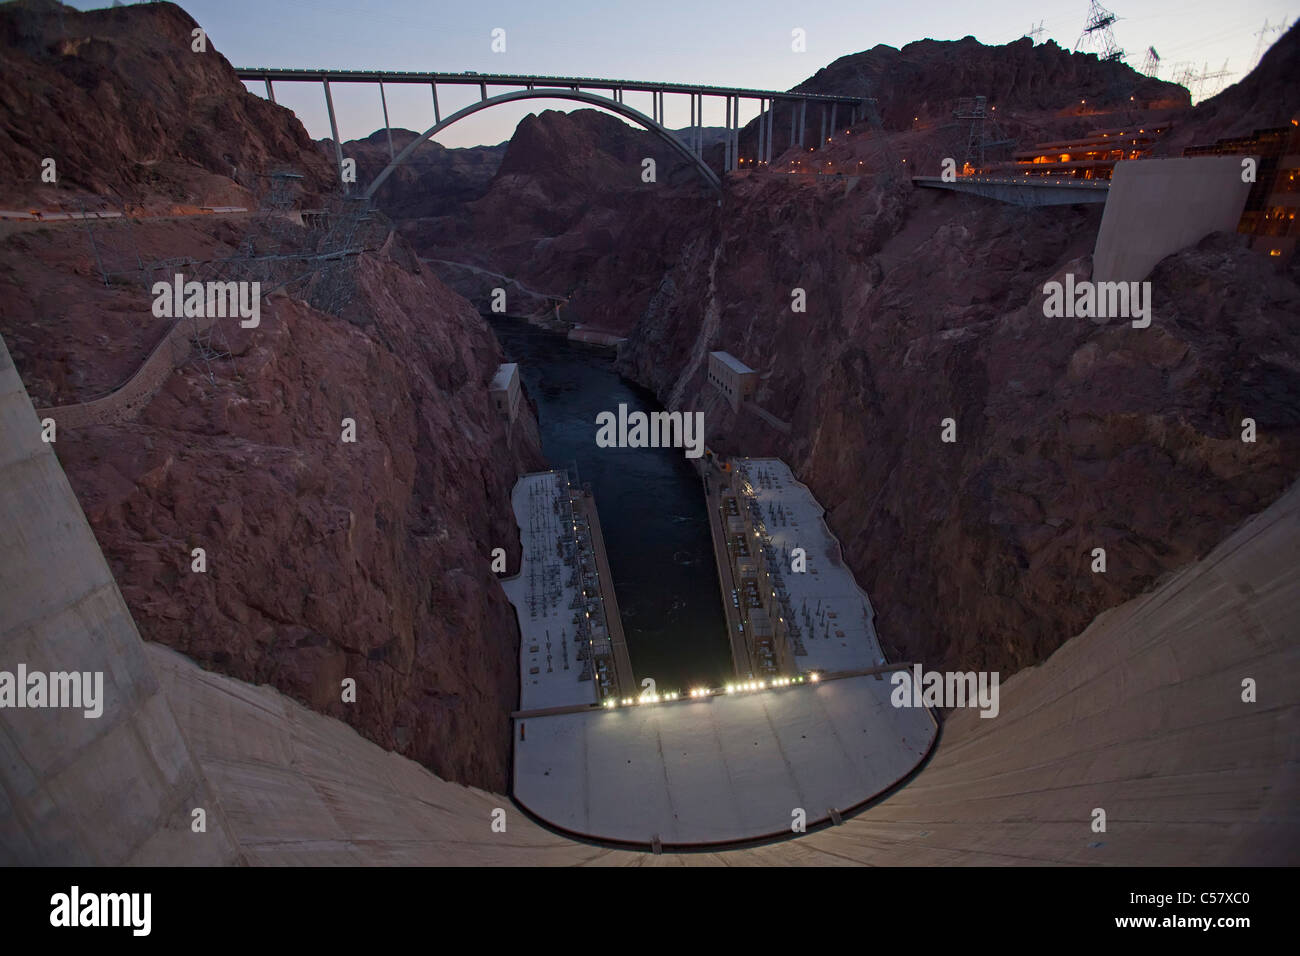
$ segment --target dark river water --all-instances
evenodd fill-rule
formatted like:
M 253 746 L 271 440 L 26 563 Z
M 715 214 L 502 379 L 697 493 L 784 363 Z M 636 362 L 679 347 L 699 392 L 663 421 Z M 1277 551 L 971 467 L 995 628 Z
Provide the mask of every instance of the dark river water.
M 613 368 L 613 351 L 574 343 L 516 320 L 487 316 L 510 361 L 519 362 L 522 381 L 537 407 L 544 454 L 553 467 L 577 467 L 581 481 L 592 484 L 637 684 L 646 676 L 655 679 L 657 691 L 684 691 L 701 684 L 717 686 L 733 676 L 701 482 L 679 448 L 599 448 L 595 442 L 597 414 L 626 404 L 629 410 L 662 411 L 653 394 L 620 377 Z

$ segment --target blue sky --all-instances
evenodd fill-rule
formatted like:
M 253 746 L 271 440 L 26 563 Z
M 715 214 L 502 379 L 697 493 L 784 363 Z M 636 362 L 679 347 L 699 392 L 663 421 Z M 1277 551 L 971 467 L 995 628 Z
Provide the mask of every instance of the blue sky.
M 816 3 L 715 0 L 521 0 L 517 2 L 422 2 L 418 0 L 189 0 L 180 4 L 206 29 L 214 46 L 235 65 L 568 74 L 788 89 L 838 57 L 883 43 L 897 47 L 921 38 L 956 39 L 969 34 L 986 43 L 1008 43 L 1042 22 L 1044 38 L 1073 49 L 1088 12 L 1088 0 L 1045 0 L 1040 7 L 1013 0 L 911 3 L 894 0 L 820 0 Z M 1161 78 L 1169 79 L 1179 64 L 1218 70 L 1226 60 L 1234 82 L 1253 67 L 1261 27 L 1293 20 L 1287 0 L 1109 0 L 1104 4 L 1120 17 L 1114 34 L 1136 68 L 1149 45 L 1162 56 Z M 449 147 L 507 140 L 522 115 L 545 108 L 574 108 L 563 102 L 537 101 L 485 110 L 444 131 L 438 140 Z M 376 86 L 332 86 L 343 139 L 361 137 L 383 125 Z M 327 115 L 320 86 L 277 84 L 277 100 L 294 110 L 315 138 L 329 135 Z M 391 123 L 422 131 L 434 123 L 428 88 L 386 87 Z M 478 98 L 476 88 L 439 88 L 443 115 Z M 686 98 L 667 98 L 667 125 L 685 126 L 689 118 Z M 792 53 L 790 37 L 796 27 L 807 31 L 807 52 Z M 491 51 L 491 32 L 497 26 L 506 30 L 506 52 Z M 705 114 L 706 123 L 723 124 L 721 103 Z M 648 112 L 649 104 L 629 93 L 627 103 Z M 73 3 L 82 10 L 108 4 Z M 250 89 L 265 96 L 264 87 L 255 83 Z

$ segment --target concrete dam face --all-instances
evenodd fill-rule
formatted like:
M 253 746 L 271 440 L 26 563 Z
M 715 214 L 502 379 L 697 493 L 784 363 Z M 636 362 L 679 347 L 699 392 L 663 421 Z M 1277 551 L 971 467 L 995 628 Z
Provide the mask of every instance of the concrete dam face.
M 103 673 L 98 691 L 87 682 L 76 707 L 6 707 L 0 717 L 0 859 L 9 864 L 359 865 L 363 864 L 567 865 L 672 862 L 675 855 L 581 843 L 535 822 L 505 795 L 448 782 L 273 690 L 212 673 L 172 650 L 142 641 L 14 368 L 0 342 L 0 496 L 7 519 L 0 527 L 0 592 L 5 610 L 0 652 L 33 674 Z M 1300 696 L 1300 487 L 1294 487 L 1211 551 L 1146 594 L 1102 615 L 1042 663 L 1007 680 L 995 720 L 965 708 L 947 720 L 927 764 L 888 798 L 801 837 L 689 855 L 696 863 L 985 865 L 992 864 L 1295 864 L 1300 852 L 1297 703 Z M 1109 817 L 1103 834 L 1091 825 L 1099 808 Z M 65 696 L 74 688 L 69 677 L 56 685 Z
M 685 913 L 752 946 L 784 930 L 815 946 L 831 920 L 933 944 L 941 931 L 1002 939 L 1045 919 L 1050 940 L 1097 926 L 1249 927 L 1260 911 L 1172 913 L 1175 906 L 1244 906 L 1265 868 L 1300 865 L 1300 95 L 1300 24 L 1247 32 L 1238 9 L 1165 21 L 1092 5 L 1081 46 L 1031 33 L 1006 43 L 923 39 L 894 48 L 872 34 L 891 25 L 847 0 L 819 6 L 810 32 L 772 11 L 619 6 L 612 18 L 549 3 L 480 30 L 482 11 L 431 4 L 259 4 L 257 22 L 210 3 L 202 25 L 173 2 L 81 10 L 48 0 L 9 0 L 0 19 L 0 867 L 31 867 L 2 898 L 8 928 L 123 928 L 122 915 L 205 940 L 360 934 L 370 946 L 403 918 L 432 945 L 481 946 L 512 930 L 537 938 L 643 936 L 665 946 L 701 945 Z M 304 867 L 718 867 L 808 867 L 789 881 L 720 899 L 712 872 L 699 893 L 628 894 L 590 879 L 565 895 L 556 875 L 424 881 L 419 873 L 304 874 Z M 1255 66 L 1217 93 L 1212 73 L 1158 67 L 1184 28 L 1202 44 L 1256 44 Z M 819 893 L 809 868 L 900 867 Z M 1151 29 L 1148 66 L 1135 70 L 1109 29 Z M 1187 868 L 1187 885 L 1143 885 L 1137 867 Z M 988 11 L 952 4 L 943 29 L 959 37 Z M 1234 887 L 1214 870 L 1251 866 Z

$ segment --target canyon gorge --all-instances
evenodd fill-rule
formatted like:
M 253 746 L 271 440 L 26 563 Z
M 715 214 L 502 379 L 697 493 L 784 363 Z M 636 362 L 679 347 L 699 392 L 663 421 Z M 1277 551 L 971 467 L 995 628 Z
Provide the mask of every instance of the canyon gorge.
M 227 328 L 229 357 L 179 363 L 133 415 L 60 430 L 56 450 L 144 639 L 178 650 L 206 669 L 273 688 L 453 781 L 505 792 L 511 755 L 509 711 L 518 703 L 518 624 L 488 565 L 492 547 L 520 560 L 509 493 L 518 475 L 545 467 L 532 401 L 511 426 L 493 411 L 486 386 L 506 355 L 486 320 L 490 292 L 507 276 L 511 321 L 535 321 L 559 335 L 578 325 L 624 338 L 616 368 L 673 411 L 703 411 L 712 451 L 783 458 L 823 504 L 846 563 L 871 597 L 886 650 L 929 667 L 1016 672 L 1037 666 L 1103 612 L 1141 594 L 1206 553 L 1285 492 L 1300 471 L 1300 265 L 1278 269 L 1233 233 L 1218 233 L 1162 261 L 1152 275 L 1152 327 L 1043 317 L 1042 286 L 1067 274 L 1089 277 L 1101 206 L 1025 208 L 914 188 L 910 179 L 964 148 L 966 131 L 950 119 L 958 97 L 988 95 L 1005 135 L 1025 144 L 1142 122 L 1168 127 L 1156 154 L 1289 121 L 1299 108 L 1300 33 L 1293 27 L 1242 82 L 1195 108 L 1182 88 L 1049 44 L 925 40 L 897 49 L 880 45 L 825 66 L 797 88 L 877 98 L 878 112 L 802 154 L 788 142 L 789 113 L 774 117 L 782 170 L 738 170 L 716 195 L 656 137 L 593 109 L 529 115 L 506 144 L 456 150 L 429 143 L 377 193 L 377 215 L 345 304 L 333 313 L 299 292 L 270 294 L 258 329 Z M 127 277 L 131 261 L 218 260 L 240 249 L 244 219 L 183 215 L 206 206 L 259 207 L 277 168 L 296 169 L 301 209 L 333 202 L 333 143 L 313 141 L 293 113 L 249 93 L 220 54 L 190 56 L 191 17 L 170 3 L 54 16 L 0 7 L 0 50 L 17 80 L 0 91 L 0 207 L 68 207 L 112 196 L 150 218 L 94 226 L 5 224 L 0 235 L 0 332 L 38 409 L 81 404 L 112 393 L 138 369 L 168 330 L 150 311 L 148 285 Z M 709 351 L 726 349 L 762 374 L 753 407 L 732 408 L 706 381 Z M 366 183 L 388 162 L 383 131 L 342 145 Z M 39 181 L 41 157 L 64 155 L 57 186 Z M 340 681 L 357 680 L 357 705 L 340 702 Z M 741 157 L 754 155 L 754 123 L 740 133 Z M 208 571 L 190 572 L 193 548 L 205 548 Z M 1106 549 L 1106 573 L 1089 572 L 1094 548 Z M 358 441 L 340 441 L 342 419 L 355 419 Z M 1242 419 L 1256 422 L 1258 441 L 1241 442 Z M 645 157 L 656 159 L 656 182 L 640 179 Z M 939 441 L 946 418 L 955 420 L 957 442 Z M 423 131 L 393 131 L 398 150 Z M 128 264 L 106 281 L 102 262 Z

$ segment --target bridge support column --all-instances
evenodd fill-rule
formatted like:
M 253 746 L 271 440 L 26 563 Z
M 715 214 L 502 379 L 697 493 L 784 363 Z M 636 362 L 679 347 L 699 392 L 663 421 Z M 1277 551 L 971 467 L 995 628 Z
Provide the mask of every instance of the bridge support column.
M 738 129 L 739 97 L 731 97 L 731 104 L 730 138 L 731 155 L 731 169 L 735 170 L 738 165 Z
M 735 144 L 734 154 L 736 158 L 736 166 L 739 167 L 739 153 L 741 128 L 739 115 L 740 113 L 740 98 L 738 95 L 736 99 L 734 132 Z
M 431 83 L 432 94 L 435 117 L 435 124 L 440 123 L 441 119 L 438 98 L 437 87 L 437 83 Z
M 725 120 L 724 125 L 725 133 L 724 146 L 723 169 L 724 173 L 730 171 L 731 141 L 731 122 L 732 100 L 730 96 L 725 96 Z
M 806 124 L 807 100 L 805 99 L 800 101 L 800 125 L 798 141 L 798 145 L 801 147 L 805 146 L 807 122 Z
M 696 130 L 697 123 L 696 116 L 696 103 L 694 94 L 690 94 L 689 99 L 689 109 L 690 119 L 688 137 L 688 144 L 693 151 L 695 150 Z
M 827 114 L 825 105 L 823 103 L 821 110 L 821 134 L 818 145 L 818 151 L 825 145 L 827 137 Z
M 739 96 L 732 97 L 732 114 L 731 133 L 732 155 L 732 170 L 738 169 L 739 152 Z
M 336 173 L 342 181 L 342 170 L 343 156 L 333 103 L 328 80 L 323 80 L 323 84 L 331 130 L 332 137 L 334 141 L 337 162 Z M 350 192 L 348 183 L 342 183 L 345 194 Z
M 831 117 L 830 121 L 831 135 L 833 137 L 837 128 L 836 120 L 838 104 L 832 104 L 831 109 Z
M 265 83 L 269 102 L 276 103 L 273 90 L 272 82 L 269 77 L 265 79 Z
M 702 132 L 702 124 L 703 94 L 694 94 L 697 102 L 696 111 L 695 149 L 697 156 L 702 156 L 703 143 Z
M 767 165 L 770 167 L 773 160 L 774 152 L 773 142 L 774 138 L 775 104 L 774 100 L 769 107 L 767 136 L 766 138 L 767 154 L 765 160 Z
M 765 100 L 760 98 L 759 103 L 759 109 L 757 129 L 757 139 L 755 159 L 755 167 L 760 165 L 763 157 L 764 143 L 764 130 L 766 114 L 765 109 Z
M 761 122 L 763 133 L 763 147 L 759 159 L 764 166 L 768 165 L 771 148 L 771 125 L 772 113 L 774 109 L 774 102 L 769 99 L 767 111 L 761 117 Z
M 390 156 L 390 162 L 395 158 L 395 154 L 392 137 L 388 111 L 386 105 L 386 97 L 382 80 L 379 84 L 379 89 L 381 96 L 381 104 L 384 118 L 385 128 Z
M 723 166 L 724 172 L 730 170 L 730 152 L 731 146 L 730 135 L 731 113 L 731 99 L 729 96 L 724 99 L 725 107 L 725 115 L 724 128 L 725 132 Z
M 735 97 L 733 129 L 733 168 L 738 168 L 739 164 L 740 127 L 739 118 L 739 114 L 740 96 Z
M 481 101 L 486 101 L 487 97 L 486 90 L 486 82 L 480 82 Z

